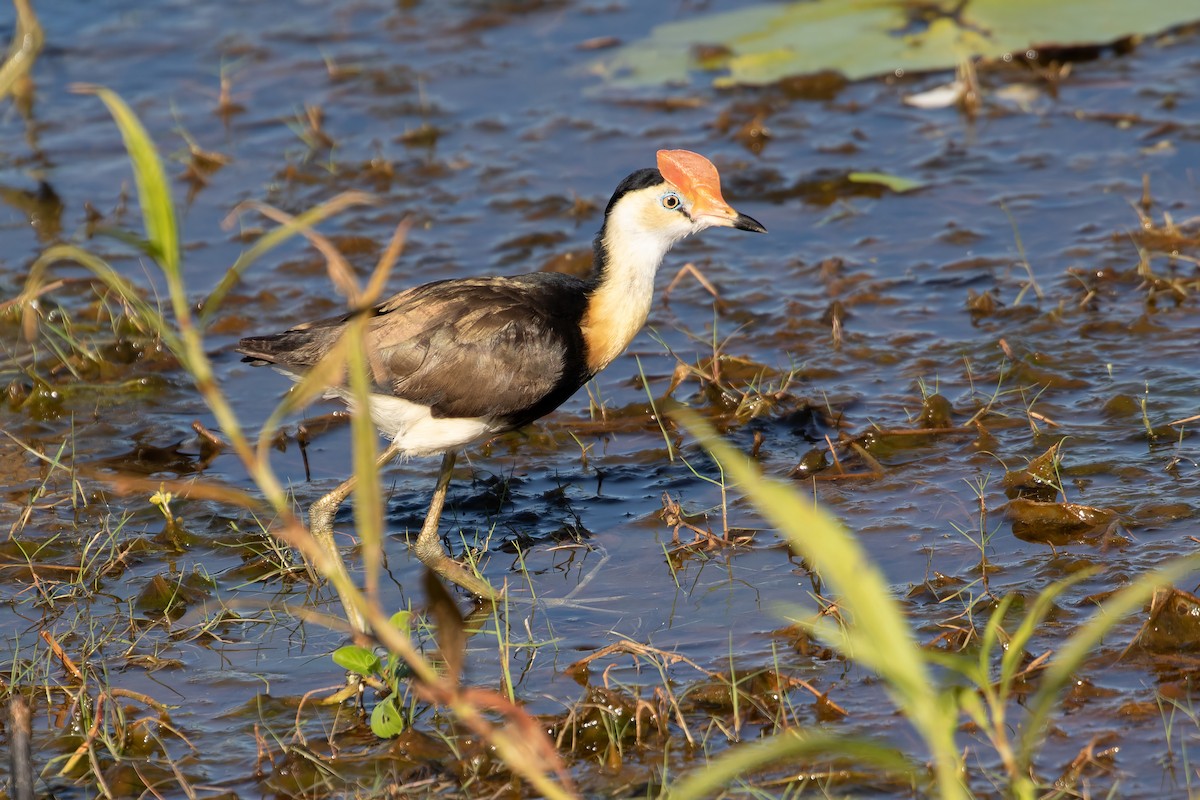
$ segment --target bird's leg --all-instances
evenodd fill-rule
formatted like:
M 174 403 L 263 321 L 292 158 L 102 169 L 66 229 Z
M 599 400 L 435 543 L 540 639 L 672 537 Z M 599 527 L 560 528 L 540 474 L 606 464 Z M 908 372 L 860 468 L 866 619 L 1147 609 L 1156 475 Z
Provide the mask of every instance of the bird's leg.
M 455 451 L 447 451 L 444 455 L 429 509 L 417 540 L 412 548 L 419 559 L 432 570 L 445 579 L 488 601 L 495 601 L 499 594 L 483 579 L 468 571 L 445 551 L 439 536 L 439 522 L 456 456 Z
M 348 580 L 348 573 L 334 538 L 333 521 L 337 510 L 357 485 L 357 475 L 351 475 L 347 480 L 312 504 L 309 513 L 309 526 L 311 534 L 329 555 L 338 579 L 333 575 L 327 576 L 333 583 L 346 612 L 347 618 L 355 631 L 366 632 L 365 622 L 341 587 L 343 578 Z M 377 469 L 381 468 L 397 456 L 401 449 L 393 442 L 379 455 L 376 461 Z

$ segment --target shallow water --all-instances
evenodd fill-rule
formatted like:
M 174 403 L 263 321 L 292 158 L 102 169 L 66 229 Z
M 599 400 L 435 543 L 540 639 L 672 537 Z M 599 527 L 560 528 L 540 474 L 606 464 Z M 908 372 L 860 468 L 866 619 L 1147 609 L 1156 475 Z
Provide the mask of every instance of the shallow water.
M 986 434 L 900 437 L 873 448 L 886 471 L 877 479 L 794 481 L 834 510 L 861 538 L 901 595 L 941 574 L 968 586 L 979 577 L 980 548 L 957 530 L 976 529 L 983 489 L 992 591 L 1033 594 L 1087 564 L 1101 570 L 1070 591 L 1032 651 L 1052 649 L 1106 592 L 1194 547 L 1198 455 L 1188 427 L 1165 427 L 1197 412 L 1196 224 L 1173 260 L 1136 236 L 1145 175 L 1156 221 L 1199 217 L 1195 166 L 1200 160 L 1200 68 L 1194 30 L 1076 63 L 1054 91 L 1018 66 L 983 71 L 986 104 L 978 116 L 908 108 L 901 97 L 949 80 L 948 75 L 856 82 L 826 101 L 795 101 L 772 89 L 720 92 L 696 85 L 633 93 L 604 86 L 583 43 L 602 34 L 630 41 L 654 25 L 737 4 L 433 3 L 231 3 L 60 4 L 44 17 L 48 46 L 38 63 L 36 104 L 29 124 L 11 107 L 3 119 L 0 293 L 14 297 L 43 245 L 83 238 L 91 205 L 107 222 L 137 228 L 127 158 L 104 106 L 68 88 L 83 80 L 116 89 L 140 115 L 176 174 L 189 287 L 201 299 L 265 223 L 251 212 L 221 227 L 238 202 L 257 199 L 296 213 L 349 188 L 372 191 L 380 202 L 322 225 L 365 275 L 402 217 L 418 220 L 391 281 L 395 289 L 442 277 L 527 271 L 588 248 L 610 190 L 663 146 L 699 150 L 718 163 L 729 202 L 770 229 L 767 237 L 715 230 L 679 245 L 664 267 L 648 331 L 590 387 L 620 425 L 594 425 L 586 391 L 532 429 L 468 454 L 456 471 L 443 530 L 487 545 L 485 576 L 512 589 L 505 623 L 520 648 L 511 661 L 517 694 L 532 713 L 559 714 L 582 696 L 566 665 L 622 638 L 682 654 L 709 671 L 778 669 L 813 683 L 849 712 L 836 728 L 909 739 L 869 675 L 831 658 L 797 653 L 781 633 L 783 606 L 812 607 L 813 579 L 772 530 L 760 530 L 751 546 L 667 560 L 672 532 L 659 517 L 665 492 L 696 514 L 719 506 L 719 492 L 668 451 L 639 377 L 661 399 L 678 362 L 705 362 L 718 340 L 734 385 L 745 387 L 763 369 L 773 390 L 795 370 L 779 401 L 750 422 L 723 421 L 731 441 L 748 451 L 759 433 L 762 469 L 782 477 L 829 438 L 914 426 L 924 390 L 946 396 L 960 425 L 991 401 Z M 341 635 L 293 621 L 280 605 L 312 602 L 336 612 L 333 594 L 243 569 L 252 519 L 227 505 L 175 503 L 192 540 L 180 550 L 158 542 L 132 554 L 86 598 L 39 596 L 26 570 L 4 584 L 1 628 L 13 658 L 47 661 L 41 628 L 106 669 L 108 682 L 176 707 L 169 718 L 195 749 L 159 729 L 190 781 L 242 794 L 292 793 L 278 770 L 255 774 L 256 732 L 289 738 L 304 693 L 338 683 L 342 673 L 328 657 Z M 17 521 L 44 480 L 48 490 L 13 536 L 42 548 L 37 563 L 78 564 L 82 542 L 122 521 L 120 546 L 160 533 L 164 520 L 144 495 L 118 496 L 93 474 L 134 468 L 158 480 L 194 475 L 199 452 L 191 422 L 217 427 L 184 374 L 153 352 L 89 381 L 40 413 L 3 408 L 4 515 Z M 1187 796 L 1189 779 L 1165 753 L 1186 750 L 1200 732 L 1191 720 L 1168 726 L 1152 709 L 1160 695 L 1190 702 L 1190 654 L 1100 660 L 1086 674 L 1095 691 L 1074 696 L 1038 762 L 1051 779 L 1098 733 L 1119 729 L 1119 751 L 1077 785 L 1127 796 Z M 207 341 L 242 422 L 260 424 L 289 386 L 282 376 L 242 364 L 232 350 L 237 339 L 338 310 L 320 256 L 295 243 L 247 273 Z M 1063 438 L 1065 499 L 1118 511 L 1112 532 L 1055 548 L 1017 539 L 1003 515 L 1003 477 Z M 388 603 L 421 605 L 420 572 L 401 541 L 423 516 L 436 464 L 418 460 L 388 469 Z M 348 429 L 319 435 L 308 448 L 311 481 L 294 442 L 273 463 L 304 505 L 349 474 Z M 663 754 L 630 747 L 619 770 L 580 756 L 572 768 L 588 792 L 618 796 L 656 780 Z M 206 586 L 179 620 L 130 605 L 154 575 L 201 575 Z M 966 603 L 914 592 L 908 608 L 921 637 L 931 641 Z M 347 753 L 379 747 L 343 718 L 313 708 L 300 727 L 311 740 L 340 725 Z M 232 161 L 197 185 L 186 182 L 183 133 Z M 1189 281 L 1191 295 L 1152 302 L 1136 271 L 1141 247 L 1157 275 Z M 493 634 L 472 641 L 468 679 L 495 686 L 500 657 Z M 924 181 L 925 189 L 901 194 L 846 183 L 849 171 L 881 171 Z M 12 441 L 53 454 L 63 443 L 81 472 L 78 490 Z M 144 286 L 150 269 L 111 238 L 85 241 Z M 28 383 L 16 323 L 6 318 L 3 383 Z M 606 679 L 650 692 L 662 676 L 621 656 Z M 47 754 L 63 752 L 60 708 L 47 703 L 34 726 Z M 721 312 L 695 280 L 684 279 L 664 303 L 660 290 L 690 261 L 721 289 Z M 253 490 L 234 457 L 219 455 L 199 478 Z M 74 284 L 54 296 L 85 330 L 91 293 Z M 304 106 L 320 107 L 331 148 L 304 141 Z M 693 378 L 674 391 L 675 400 L 717 411 Z M 772 134 L 759 152 L 736 133 L 759 116 Z M 28 200 L 42 180 L 62 201 L 60 218 Z M 703 476 L 716 471 L 685 434 L 671 436 Z M 736 496 L 728 513 L 735 528 L 761 524 Z M 1104 646 L 1116 657 L 1138 631 L 1133 619 Z M 235 112 L 217 113 L 220 74 L 229 75 Z M 196 633 L 226 603 L 246 617 Z M 1028 84 L 1027 109 L 988 92 Z M 825 313 L 835 301 L 847 312 L 837 341 Z M 992 292 L 996 309 L 972 314 L 968 298 Z M 692 687 L 703 675 L 677 664 L 670 677 Z M 814 722 L 810 696 L 795 695 L 798 719 Z M 82 792 L 55 778 L 60 796 Z

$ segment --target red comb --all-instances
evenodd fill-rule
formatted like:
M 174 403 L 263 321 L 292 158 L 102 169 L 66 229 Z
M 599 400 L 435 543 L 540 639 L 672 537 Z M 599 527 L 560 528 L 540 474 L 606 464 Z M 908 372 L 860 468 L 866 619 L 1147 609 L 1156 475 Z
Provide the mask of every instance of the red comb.
M 660 150 L 657 154 L 657 164 L 660 172 L 665 179 L 686 193 L 694 193 L 702 187 L 720 199 L 720 178 L 714 165 L 706 158 L 696 153 L 685 150 Z

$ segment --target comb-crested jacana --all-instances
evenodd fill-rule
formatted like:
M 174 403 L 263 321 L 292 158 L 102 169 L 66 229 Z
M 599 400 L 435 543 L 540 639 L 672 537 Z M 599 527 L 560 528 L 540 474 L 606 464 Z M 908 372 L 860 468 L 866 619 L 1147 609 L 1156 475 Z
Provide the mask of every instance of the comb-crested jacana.
M 437 281 L 401 292 L 376 307 L 357 312 L 372 316 L 365 335 L 365 356 L 373 382 L 369 411 L 376 426 L 392 440 L 378 460 L 381 465 L 395 457 L 444 454 L 430 509 L 413 549 L 420 560 L 447 579 L 483 597 L 494 598 L 494 589 L 453 560 L 442 547 L 437 528 L 457 450 L 525 425 L 553 411 L 626 349 L 646 320 L 651 306 L 655 274 L 669 248 L 681 238 L 715 226 L 765 233 L 763 225 L 730 207 L 722 197 L 717 169 L 706 158 L 686 150 L 664 150 L 657 153 L 657 168 L 635 171 L 620 183 L 606 208 L 603 225 L 594 241 L 594 267 L 587 280 L 553 272 Z M 331 351 L 354 313 L 300 325 L 275 335 L 242 339 L 237 350 L 252 364 L 270 364 L 293 376 L 303 375 Z M 313 504 L 309 515 L 312 532 L 336 555 L 332 531 L 333 515 L 355 485 L 353 477 Z M 336 384 L 327 394 L 349 400 L 348 387 Z

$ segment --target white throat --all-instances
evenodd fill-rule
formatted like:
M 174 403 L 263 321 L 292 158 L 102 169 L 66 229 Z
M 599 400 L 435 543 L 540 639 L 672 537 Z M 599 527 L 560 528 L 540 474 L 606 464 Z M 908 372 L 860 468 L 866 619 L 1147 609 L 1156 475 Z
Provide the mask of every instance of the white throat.
M 646 214 L 645 206 L 634 203 L 618 203 L 610 212 L 602 242 L 608 256 L 601 282 L 590 298 L 588 310 L 582 322 L 584 336 L 588 346 L 588 365 L 591 372 L 596 373 L 623 352 L 645 323 L 652 304 L 655 275 L 665 255 L 676 241 L 693 232 L 691 228 L 681 225 L 670 229 L 656 228 Z

